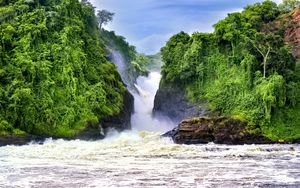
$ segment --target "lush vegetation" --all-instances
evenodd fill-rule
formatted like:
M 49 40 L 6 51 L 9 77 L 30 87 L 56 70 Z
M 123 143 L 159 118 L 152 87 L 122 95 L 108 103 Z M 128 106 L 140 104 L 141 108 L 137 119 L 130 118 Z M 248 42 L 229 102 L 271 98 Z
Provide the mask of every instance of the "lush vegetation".
M 162 58 L 165 64 L 162 69 L 162 84 L 179 84 L 186 89 L 188 97 L 193 101 L 206 101 L 211 109 L 223 115 L 235 116 L 249 121 L 251 130 L 260 131 L 267 136 L 273 139 L 286 139 L 291 140 L 300 139 L 300 68 L 292 54 L 289 46 L 284 43 L 284 30 L 294 24 L 285 12 L 295 5 L 293 1 L 287 1 L 278 7 L 274 2 L 268 0 L 245 7 L 243 11 L 230 14 L 223 20 L 214 25 L 215 31 L 211 33 L 195 33 L 191 36 L 183 32 L 173 36 L 161 50 Z M 280 25 L 280 20 L 284 19 L 284 25 Z
M 147 56 L 149 59 L 149 63 L 147 65 L 148 69 L 151 70 L 160 70 L 163 65 L 163 61 L 162 60 L 161 55 L 162 54 L 158 53 L 153 55 L 149 55 Z
M 119 113 L 123 106 L 123 96 L 126 90 L 114 64 L 108 62 L 104 44 L 100 38 L 100 32 L 93 6 L 86 1 L 70 0 L 0 0 L 0 7 L 0 115 L 0 133 L 20 133 L 20 130 L 31 134 L 64 137 L 72 136 L 88 125 L 95 125 L 105 118 Z
M 127 66 L 127 71 L 126 73 L 127 77 L 126 81 L 127 79 L 132 87 L 137 77 L 141 75 L 144 76 L 148 75 L 149 71 L 149 66 L 154 64 L 151 60 L 151 57 L 147 56 L 144 54 L 138 54 L 136 50 L 135 46 L 130 45 L 123 36 L 120 36 L 116 35 L 114 31 L 110 31 L 102 30 L 101 33 L 101 37 L 102 39 L 105 43 L 108 48 L 107 50 L 111 53 L 115 50 L 119 52 L 123 57 Z

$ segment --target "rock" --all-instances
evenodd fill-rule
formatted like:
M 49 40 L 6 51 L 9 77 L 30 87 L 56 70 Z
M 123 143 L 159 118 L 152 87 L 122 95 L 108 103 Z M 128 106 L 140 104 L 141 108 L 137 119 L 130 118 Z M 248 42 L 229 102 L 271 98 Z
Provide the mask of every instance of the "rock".
M 289 25 L 285 32 L 285 42 L 287 42 L 291 47 L 292 45 L 292 51 L 298 62 L 299 64 L 300 58 L 300 21 L 300 8 L 296 8 L 292 13 L 291 15 L 292 23 L 290 27 Z
M 183 121 L 174 129 L 161 136 L 167 137 L 171 137 L 175 143 L 180 144 L 203 144 L 211 142 L 218 144 L 270 144 L 274 142 L 263 136 L 259 133 L 252 133 L 248 130 L 247 126 L 247 122 L 233 118 L 227 117 L 203 117 L 199 118 L 187 119 Z
M 0 138 L 0 147 L 10 145 L 17 145 L 19 146 L 29 144 L 27 143 L 32 142 L 43 143 L 45 139 L 46 138 L 31 135 L 29 134 L 21 134 L 19 135 L 1 135 Z
M 189 102 L 185 92 L 183 89 L 175 86 L 169 86 L 165 84 L 167 83 L 161 83 L 159 89 L 156 94 L 154 102 L 153 115 L 157 117 L 161 116 L 165 116 L 169 117 L 172 121 L 179 124 L 182 119 L 209 115 L 210 112 L 206 109 L 206 104 L 204 103 L 191 103 Z
M 123 97 L 124 104 L 122 109 L 121 109 L 120 113 L 114 116 L 109 117 L 101 121 L 101 124 L 104 129 L 113 128 L 119 131 L 128 130 L 126 129 L 131 129 L 131 116 L 134 111 L 134 99 L 132 95 L 127 91 L 126 91 Z
M 80 131 L 74 138 L 70 138 L 72 139 L 89 140 L 95 140 L 104 139 L 105 137 L 105 133 L 101 125 L 100 124 L 96 126 L 90 126 L 92 125 L 87 126 L 84 130 Z

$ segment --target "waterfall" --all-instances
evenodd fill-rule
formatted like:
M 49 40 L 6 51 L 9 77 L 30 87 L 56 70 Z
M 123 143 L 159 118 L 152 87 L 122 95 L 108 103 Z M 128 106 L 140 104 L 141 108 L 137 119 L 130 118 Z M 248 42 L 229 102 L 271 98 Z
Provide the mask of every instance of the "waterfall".
M 154 101 L 155 95 L 159 87 L 159 84 L 161 77 L 160 73 L 156 71 L 152 71 L 147 77 L 141 76 L 138 77 L 134 85 L 135 89 L 128 88 L 131 93 L 134 97 L 134 107 L 135 111 L 131 118 L 131 122 L 133 130 L 142 131 L 149 131 L 158 132 L 162 133 L 172 129 L 175 125 L 169 118 L 165 117 L 156 118 L 152 117 L 152 110 L 154 105 Z M 112 53 L 112 59 L 113 63 L 117 66 L 123 80 L 126 85 L 129 85 L 128 81 L 128 77 L 126 74 L 126 67 L 128 66 L 119 51 L 113 50 Z
M 111 59 L 112 61 L 117 67 L 123 81 L 126 85 L 129 85 L 129 80 L 126 72 L 128 65 L 127 66 L 124 58 L 121 53 L 117 50 L 113 49 L 111 52 Z
M 137 92 L 132 93 L 134 97 L 135 101 L 134 108 L 135 106 L 135 112 L 132 116 L 132 128 L 136 130 L 142 131 L 143 130 L 157 132 L 165 132 L 175 127 L 171 120 L 166 117 L 162 117 L 158 119 L 153 117 L 152 116 L 152 111 L 154 104 L 154 100 L 157 89 L 158 90 L 161 77 L 160 72 L 151 72 L 148 77 L 144 77 L 140 76 L 137 80 L 135 85 Z

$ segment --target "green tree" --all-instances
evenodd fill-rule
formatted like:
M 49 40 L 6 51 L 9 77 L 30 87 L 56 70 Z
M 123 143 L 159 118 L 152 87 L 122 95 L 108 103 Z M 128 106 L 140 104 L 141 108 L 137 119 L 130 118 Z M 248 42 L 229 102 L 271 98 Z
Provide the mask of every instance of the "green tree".
M 279 5 L 279 9 L 284 13 L 287 13 L 293 10 L 300 5 L 300 1 L 298 0 L 283 0 L 283 2 Z
M 165 63 L 163 67 L 162 74 L 162 76 L 168 80 L 173 82 L 178 81 L 180 82 L 180 78 L 177 76 L 180 76 L 179 71 L 181 66 L 182 66 L 184 55 L 183 55 L 189 47 L 190 41 L 190 37 L 187 33 L 181 32 L 172 37 L 167 43 L 167 45 L 161 49 L 161 52 L 162 58 Z
M 104 44 L 100 38 L 100 34 L 93 6 L 88 3 L 80 2 L 76 0 L 50 0 L 30 1 L 16 0 L 4 5 L 0 10 L 0 92 L 0 132 L 4 130 L 11 133 L 18 129 L 31 134 L 61 137 L 71 137 L 89 125 L 94 126 L 104 119 L 118 114 L 123 107 L 123 97 L 126 91 L 116 67 L 107 61 Z
M 258 84 L 256 89 L 257 93 L 260 97 L 263 103 L 265 111 L 265 118 L 267 121 L 267 123 L 270 123 L 271 117 L 271 112 L 272 108 L 283 107 L 285 104 L 286 99 L 285 94 L 286 94 L 285 85 L 285 81 L 282 76 L 278 75 L 273 75 L 268 78 L 269 79 L 264 79 Z
M 270 34 L 266 34 L 258 32 L 258 33 L 255 34 L 255 38 L 253 39 L 246 37 L 246 41 L 249 41 L 257 52 L 261 55 L 263 59 L 262 63 L 263 69 L 263 77 L 266 78 L 267 68 L 270 59 L 271 53 L 276 53 L 277 48 L 279 44 L 280 44 L 282 40 L 280 37 L 281 36 Z
M 219 41 L 226 41 L 230 43 L 231 44 L 232 52 L 232 57 L 235 57 L 235 49 L 237 45 L 237 44 L 241 39 L 243 36 L 249 33 L 253 33 L 252 25 L 248 23 L 242 13 L 233 13 L 228 15 L 225 19 L 220 21 L 216 24 L 214 26 L 216 35 Z
M 293 140 L 300 139 L 300 122 L 293 120 L 300 115 L 300 97 L 299 93 L 300 85 L 300 68 L 292 54 L 291 48 L 284 41 L 284 34 L 285 28 L 298 27 L 290 21 L 288 27 L 283 13 L 274 2 L 267 0 L 266 1 L 247 6 L 242 12 L 230 14 L 223 20 L 214 25 L 216 31 L 212 34 L 194 33 L 191 37 L 183 32 L 173 36 L 161 50 L 162 58 L 165 64 L 162 68 L 162 80 L 160 85 L 162 89 L 180 85 L 186 92 L 187 97 L 191 102 L 206 103 L 207 109 L 221 115 L 230 116 L 236 116 L 249 122 L 249 131 L 257 130 L 272 139 L 286 139 Z
M 274 20 L 280 15 L 280 11 L 276 3 L 270 0 L 267 0 L 261 3 L 257 3 L 253 5 L 249 5 L 244 8 L 243 14 L 247 20 L 247 22 L 251 24 L 254 28 L 259 29 L 263 26 L 263 23 L 268 23 Z
M 113 20 L 113 15 L 114 17 L 115 13 L 110 12 L 106 10 L 98 10 L 97 13 L 97 19 L 99 26 L 100 30 L 102 30 L 102 26 L 105 25 Z

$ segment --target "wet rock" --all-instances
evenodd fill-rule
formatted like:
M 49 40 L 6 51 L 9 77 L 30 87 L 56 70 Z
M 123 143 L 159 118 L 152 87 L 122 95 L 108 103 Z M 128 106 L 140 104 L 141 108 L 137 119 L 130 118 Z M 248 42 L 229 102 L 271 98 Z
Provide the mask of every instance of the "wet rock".
M 206 116 L 211 113 L 206 107 L 206 103 L 190 103 L 186 95 L 185 91 L 181 88 L 174 86 L 167 85 L 166 83 L 161 82 L 160 87 L 156 94 L 154 102 L 153 115 L 156 117 L 163 116 L 167 116 L 174 122 L 179 124 L 182 119 L 202 116 Z
M 19 146 L 28 144 L 30 142 L 43 143 L 45 139 L 45 138 L 32 135 L 28 134 L 22 134 L 18 135 L 1 135 L 0 138 L 0 147 L 10 145 L 17 145 Z
M 89 140 L 96 140 L 103 139 L 105 138 L 105 134 L 104 130 L 100 124 L 96 126 L 92 126 L 90 125 L 88 126 L 77 134 L 75 137 L 71 138 L 72 139 Z
M 203 144 L 207 143 L 212 142 L 219 144 L 270 144 L 274 142 L 263 136 L 259 133 L 254 133 L 248 130 L 247 122 L 238 119 L 227 117 L 203 117 L 199 118 L 187 119 L 180 123 L 177 127 L 161 136 L 167 137 L 171 137 L 175 143 L 182 144 Z

